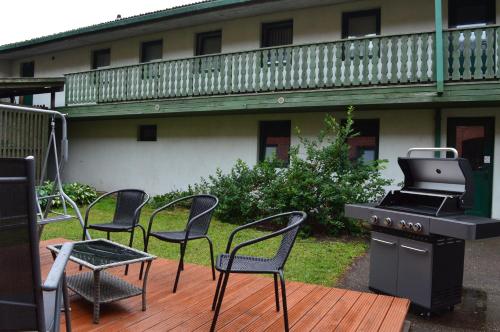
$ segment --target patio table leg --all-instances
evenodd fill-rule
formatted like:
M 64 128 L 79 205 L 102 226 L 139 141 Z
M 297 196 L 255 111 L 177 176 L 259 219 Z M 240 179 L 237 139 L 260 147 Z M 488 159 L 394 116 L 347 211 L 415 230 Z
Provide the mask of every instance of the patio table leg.
M 96 324 L 100 323 L 99 322 L 100 308 L 100 270 L 95 270 L 97 271 L 94 271 L 94 287 L 93 291 L 94 294 L 93 314 L 93 322 Z
M 148 275 L 149 271 L 152 261 L 148 261 L 143 279 L 142 294 L 142 311 L 145 311 L 146 309 L 146 291 Z

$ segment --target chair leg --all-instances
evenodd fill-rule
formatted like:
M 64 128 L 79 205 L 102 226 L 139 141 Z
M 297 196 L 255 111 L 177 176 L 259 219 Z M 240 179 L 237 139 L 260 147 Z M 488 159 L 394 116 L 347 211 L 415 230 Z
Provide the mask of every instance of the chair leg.
M 184 265 L 183 260 L 180 261 L 181 263 L 180 267 L 182 272 L 184 269 Z M 180 250 L 182 253 L 182 249 L 183 245 L 184 244 L 180 243 Z
M 283 311 L 284 321 L 285 331 L 289 331 L 288 314 L 287 310 L 286 293 L 285 279 L 284 278 L 283 271 L 279 271 L 279 274 L 281 282 L 282 297 Z
M 278 277 L 276 273 L 273 274 L 274 278 L 274 285 L 275 293 L 276 311 L 280 312 L 279 296 L 278 279 Z
M 180 258 L 175 281 L 173 289 L 173 293 L 176 293 L 177 288 L 179 279 L 180 277 L 180 273 L 183 269 L 183 262 L 186 245 L 187 244 L 181 244 L 180 254 Z
M 143 251 L 146 252 L 147 252 L 147 249 L 148 245 L 145 230 L 141 227 L 140 227 L 142 231 L 143 237 L 143 246 L 144 244 Z M 144 268 L 144 262 L 141 262 L 141 264 L 139 276 L 139 280 L 143 280 L 142 279 Z
M 110 240 L 110 232 L 107 232 L 107 240 Z
M 66 330 L 67 332 L 71 332 L 72 331 L 71 320 L 71 316 L 69 299 L 67 285 L 66 279 L 66 275 L 64 272 L 63 277 L 62 286 L 63 296 L 63 300 L 65 315 L 65 320 Z
M 216 310 L 215 309 L 219 294 L 220 288 L 224 273 L 222 272 L 220 272 L 216 288 L 216 290 L 213 301 L 212 306 L 212 311 Z
M 224 275 L 224 279 L 221 287 L 220 294 L 218 298 L 216 308 L 214 314 L 213 320 L 212 322 L 210 331 L 213 332 L 215 331 L 215 329 L 217 321 L 224 295 L 226 287 L 228 282 L 230 272 L 225 272 Z
M 210 256 L 211 260 L 212 276 L 213 280 L 217 279 L 216 278 L 215 273 L 214 261 L 213 246 L 212 242 L 208 236 L 206 238 L 208 241 L 210 249 Z
M 132 229 L 130 238 L 129 243 L 129 247 L 132 247 L 133 243 L 134 235 L 134 229 Z M 129 275 L 128 274 L 129 265 L 127 264 L 125 268 L 125 275 Z

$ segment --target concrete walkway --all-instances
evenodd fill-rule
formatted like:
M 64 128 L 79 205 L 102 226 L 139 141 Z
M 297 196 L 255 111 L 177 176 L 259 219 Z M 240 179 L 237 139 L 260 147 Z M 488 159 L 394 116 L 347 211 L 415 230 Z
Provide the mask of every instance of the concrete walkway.
M 411 331 L 500 331 L 500 239 L 489 239 L 478 241 L 471 241 L 466 243 L 464 278 L 464 289 L 462 303 L 456 306 L 454 311 L 427 319 L 410 313 L 407 318 L 411 323 Z M 368 291 L 369 256 L 367 255 L 355 262 L 351 268 L 335 287 L 364 291 Z

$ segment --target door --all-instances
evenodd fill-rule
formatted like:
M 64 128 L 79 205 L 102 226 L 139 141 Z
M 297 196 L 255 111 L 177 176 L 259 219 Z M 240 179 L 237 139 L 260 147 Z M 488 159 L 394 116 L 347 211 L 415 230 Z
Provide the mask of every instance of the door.
M 471 165 L 473 171 L 474 189 L 474 204 L 473 208 L 466 212 L 468 214 L 487 217 L 491 216 L 492 198 L 493 162 L 494 136 L 494 128 L 495 118 L 448 118 L 448 124 L 447 139 L 448 145 L 457 149 L 460 157 L 468 159 Z

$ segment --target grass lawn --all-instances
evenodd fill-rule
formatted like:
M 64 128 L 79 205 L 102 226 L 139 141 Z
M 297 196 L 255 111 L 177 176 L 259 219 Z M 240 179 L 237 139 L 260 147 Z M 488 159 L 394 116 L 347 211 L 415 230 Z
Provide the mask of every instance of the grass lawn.
M 319 240 L 312 238 L 298 238 L 285 267 L 285 275 L 288 280 L 292 280 L 331 286 L 333 285 L 355 258 L 366 252 L 367 248 L 366 242 L 362 239 L 345 241 L 334 239 Z M 41 239 L 47 239 L 61 237 L 72 240 L 80 240 L 82 235 L 82 229 L 76 220 L 68 222 L 57 223 L 46 226 Z M 153 226 L 153 230 L 181 230 L 185 227 L 188 211 L 183 209 L 165 211 L 158 215 Z M 214 244 L 215 255 L 224 252 L 230 232 L 237 226 L 213 219 L 208 233 Z M 186 262 L 210 266 L 208 242 L 203 239 L 189 242 L 185 258 Z M 149 251 L 157 256 L 175 260 L 179 259 L 179 245 L 163 242 L 150 237 Z M 110 222 L 114 211 L 114 199 L 106 199 L 93 208 L 90 217 L 90 223 Z M 254 254 L 269 257 L 274 253 L 279 243 L 279 237 L 270 242 L 254 246 L 251 250 L 241 251 L 241 253 Z M 235 244 L 267 233 L 263 231 L 251 229 L 240 232 L 235 239 Z M 128 245 L 129 233 L 111 233 L 111 240 Z M 141 223 L 146 229 L 153 209 L 145 207 L 141 215 Z M 142 232 L 137 227 L 134 242 L 134 247 L 143 250 Z M 105 238 L 107 233 L 90 231 L 93 238 Z

